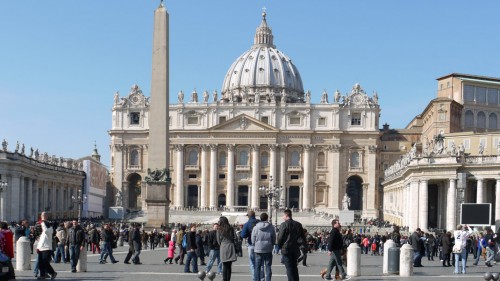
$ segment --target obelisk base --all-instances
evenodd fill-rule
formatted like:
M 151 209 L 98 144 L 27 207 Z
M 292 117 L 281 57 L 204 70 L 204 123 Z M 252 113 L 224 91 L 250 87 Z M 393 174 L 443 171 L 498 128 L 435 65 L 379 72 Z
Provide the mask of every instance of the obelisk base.
M 147 214 L 147 221 L 146 228 L 160 228 L 161 225 L 166 225 L 169 221 L 169 206 L 170 202 L 169 197 L 169 185 L 165 182 L 143 182 L 144 185 L 146 185 L 146 190 L 145 199 Z

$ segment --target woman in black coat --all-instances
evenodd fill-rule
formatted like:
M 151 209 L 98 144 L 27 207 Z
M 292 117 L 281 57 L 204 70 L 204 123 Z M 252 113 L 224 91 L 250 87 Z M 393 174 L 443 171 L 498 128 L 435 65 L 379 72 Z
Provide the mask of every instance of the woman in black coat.
M 442 246 L 443 262 L 442 267 L 451 266 L 450 261 L 450 255 L 452 250 L 451 239 L 451 232 L 448 232 L 442 235 L 442 240 L 441 242 Z

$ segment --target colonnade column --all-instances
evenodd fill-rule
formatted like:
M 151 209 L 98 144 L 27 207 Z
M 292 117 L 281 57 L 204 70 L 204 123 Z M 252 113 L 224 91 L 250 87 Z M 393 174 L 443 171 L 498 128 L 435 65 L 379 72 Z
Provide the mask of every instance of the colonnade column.
M 419 185 L 420 190 L 419 207 L 419 227 L 423 230 L 427 231 L 428 227 L 428 180 L 425 179 L 420 181 L 420 187 Z
M 311 185 L 311 151 L 313 146 L 309 144 L 307 144 L 303 146 L 304 150 L 304 181 L 303 196 L 303 200 L 302 209 L 309 210 L 311 207 L 311 202 L 310 202 L 312 186 Z
M 416 228 L 420 227 L 418 225 L 419 221 L 418 217 L 419 213 L 419 183 L 417 180 L 413 180 L 410 182 L 409 193 L 409 197 L 410 202 L 409 211 L 409 228 L 410 232 L 413 232 Z
M 287 202 L 286 198 L 288 191 L 286 179 L 287 170 L 286 159 L 286 152 L 287 146 L 283 144 L 281 144 L 280 146 L 279 144 L 280 152 L 280 170 L 279 175 L 280 173 L 280 179 L 279 181 L 281 186 L 283 186 L 283 191 L 281 194 L 281 199 L 285 206 L 284 207 L 288 206 L 288 202 Z
M 0 193 L 0 221 L 7 221 L 6 217 L 6 213 L 7 207 L 6 209 L 7 199 L 7 189 L 10 188 L 8 184 L 6 189 L 5 187 Z M 2 175 L 4 176 L 2 180 L 2 181 L 7 182 L 7 178 L 6 175 Z
M 256 209 L 260 208 L 259 191 L 259 178 L 260 180 L 259 173 L 259 145 L 255 144 L 251 146 L 252 148 L 252 176 L 251 197 L 251 209 Z
M 25 215 L 26 211 L 25 212 L 26 203 L 25 199 L 26 195 L 26 190 L 25 192 L 26 184 L 25 186 L 26 180 L 25 182 L 25 177 L 21 176 L 19 176 L 19 201 L 16 202 L 18 202 L 19 214 L 19 219 L 23 219 Z
M 209 150 L 209 146 L 205 144 L 202 144 L 201 147 L 201 178 L 201 190 L 200 194 L 199 207 L 203 209 L 207 207 L 207 192 L 208 186 L 207 188 L 208 167 L 209 169 L 207 162 L 207 151 Z
M 451 229 L 455 229 L 456 225 L 456 178 L 451 178 L 450 180 L 449 178 L 449 183 L 447 201 L 446 223 L 446 229 L 451 230 Z
M 500 179 L 496 179 L 495 194 L 495 221 L 500 220 Z
M 176 150 L 177 165 L 176 166 L 176 175 L 175 196 L 175 207 L 180 207 L 180 208 L 184 207 L 184 146 L 180 144 L 176 145 L 174 145 L 174 149 Z
M 329 168 L 331 175 L 330 186 L 328 198 L 328 207 L 339 210 L 339 196 L 341 192 L 340 189 L 340 154 L 341 144 L 336 144 L 329 147 Z
M 218 171 L 217 158 L 218 145 L 216 144 L 211 144 L 210 147 L 211 151 L 210 158 L 210 190 L 209 199 L 210 199 L 209 203 L 210 208 L 216 208 L 217 206 L 217 171 Z
M 235 146 L 231 144 L 227 144 L 229 145 L 226 145 L 227 149 L 227 181 L 226 200 L 226 204 L 227 208 L 231 209 L 234 205 L 234 167 L 235 169 L 234 162 L 234 150 Z
M 27 184 L 27 216 L 29 216 L 25 218 L 31 221 L 33 218 L 33 204 L 32 206 L 33 190 L 32 186 L 33 182 L 33 179 L 29 178 Z
M 477 178 L 477 196 L 476 203 L 484 203 L 484 180 L 481 178 Z
M 20 192 L 21 188 L 20 187 L 21 183 L 20 176 L 18 175 L 12 175 L 10 184 L 9 188 L 11 189 L 11 196 L 10 200 L 12 208 L 11 209 L 11 215 L 10 220 L 12 221 L 13 220 L 18 221 L 20 218 L 20 204 L 19 204 L 21 197 Z

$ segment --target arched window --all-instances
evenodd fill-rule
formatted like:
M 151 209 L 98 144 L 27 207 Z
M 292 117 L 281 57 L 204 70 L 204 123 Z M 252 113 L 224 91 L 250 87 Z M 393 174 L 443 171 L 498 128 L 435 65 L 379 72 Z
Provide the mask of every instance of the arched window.
M 360 167 L 360 163 L 359 161 L 360 159 L 359 152 L 353 151 L 355 152 L 351 152 L 350 163 L 350 167 L 353 168 L 358 168 Z
M 486 128 L 486 118 L 485 113 L 481 111 L 477 115 L 477 128 Z
M 130 152 L 130 165 L 133 166 L 138 166 L 139 164 L 139 154 L 138 150 L 135 149 Z
M 248 152 L 247 150 L 243 150 L 239 152 L 238 163 L 238 165 L 246 165 L 244 166 L 248 165 Z
M 263 152 L 261 155 L 261 167 L 268 167 L 269 165 L 269 156 L 268 152 Z
M 317 161 L 317 166 L 319 167 L 323 167 L 327 166 L 325 164 L 325 153 L 323 152 L 319 152 L 317 158 L 318 156 Z
M 495 113 L 491 113 L 489 116 L 489 124 L 488 128 L 491 129 L 496 129 L 498 128 L 497 119 L 497 115 Z
M 474 127 L 474 115 L 472 111 L 468 110 L 465 114 L 465 127 L 471 128 L 469 127 Z
M 226 164 L 227 157 L 226 152 L 221 152 L 219 156 L 219 165 L 220 167 L 224 167 L 228 164 Z
M 291 166 L 300 166 L 300 156 L 298 151 L 293 151 L 291 154 Z
M 189 164 L 187 165 L 198 165 L 198 151 L 194 149 L 190 151 L 189 156 L 188 162 Z

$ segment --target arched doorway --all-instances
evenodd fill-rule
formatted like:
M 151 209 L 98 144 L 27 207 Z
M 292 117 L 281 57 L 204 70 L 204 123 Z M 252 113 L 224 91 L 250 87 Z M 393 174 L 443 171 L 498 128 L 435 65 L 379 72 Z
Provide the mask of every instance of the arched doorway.
M 142 204 L 141 203 L 141 186 L 142 178 L 139 174 L 135 173 L 129 175 L 127 179 L 128 185 L 127 190 L 128 188 L 127 196 L 128 194 L 128 208 L 131 209 L 140 209 Z
M 224 194 L 220 194 L 218 197 L 218 206 L 221 207 L 225 207 L 226 205 L 226 195 Z
M 348 178 L 347 183 L 347 189 L 346 191 L 348 196 L 350 197 L 351 201 L 349 209 L 352 210 L 362 210 L 363 208 L 363 180 L 358 176 L 352 176 Z
M 198 186 L 196 185 L 188 185 L 187 196 L 187 202 L 186 206 L 195 208 L 198 207 Z
M 288 196 L 289 194 L 288 201 L 288 208 L 292 209 L 295 208 L 299 208 L 300 196 L 300 187 L 298 186 L 291 186 L 289 187 Z

